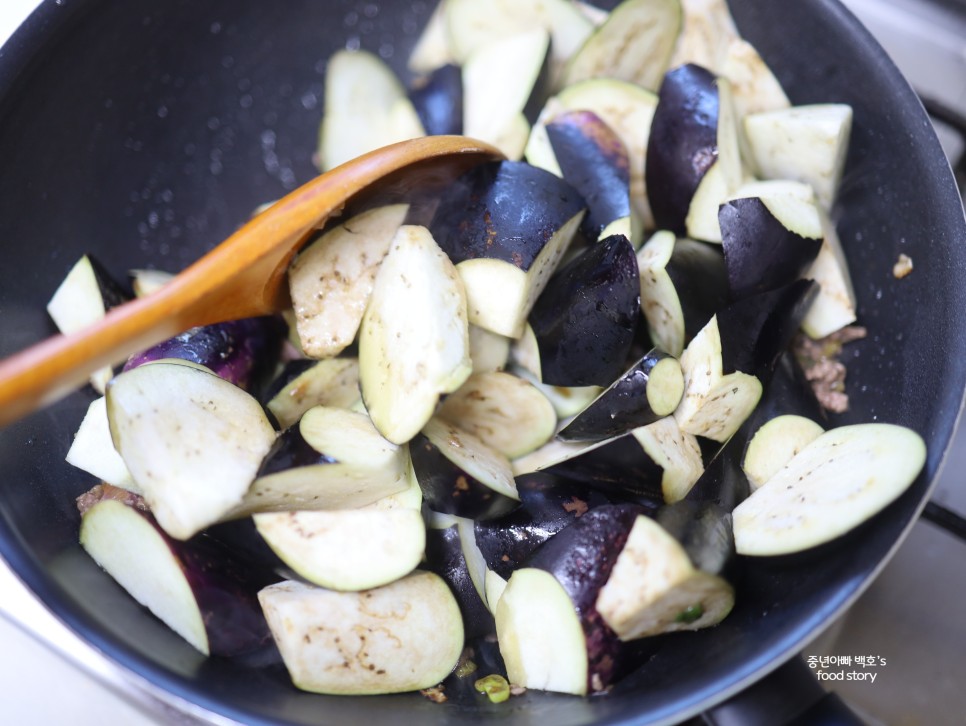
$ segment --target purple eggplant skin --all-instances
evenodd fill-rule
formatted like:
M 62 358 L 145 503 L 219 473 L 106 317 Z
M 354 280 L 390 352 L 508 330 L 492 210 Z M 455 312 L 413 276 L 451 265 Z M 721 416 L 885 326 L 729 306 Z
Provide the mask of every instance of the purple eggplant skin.
M 653 423 L 668 414 L 655 413 L 648 402 L 647 388 L 650 383 L 650 374 L 658 363 L 673 356 L 654 348 L 638 360 L 606 390 L 557 433 L 557 438 L 568 441 L 597 441 L 622 435 L 636 428 Z
M 684 342 L 686 346 L 718 311 L 723 309 L 730 303 L 730 292 L 725 261 L 720 246 L 685 238 L 678 238 L 675 243 L 671 258 L 665 268 L 679 296 L 684 320 L 685 333 Z
M 704 471 L 682 501 L 693 503 L 704 503 L 713 504 L 724 512 L 729 513 L 750 495 L 750 484 L 741 466 L 741 462 L 746 442 L 745 438 L 737 433 L 724 444 L 720 445 L 705 467 Z
M 529 270 L 546 243 L 563 224 L 586 208 L 584 200 L 570 184 L 551 173 L 522 162 L 502 161 L 480 165 L 467 172 L 444 192 L 429 228 L 436 242 L 455 264 L 474 258 L 498 259 L 510 263 L 524 271 Z
M 426 549 L 426 562 L 427 568 L 443 578 L 448 584 L 456 599 L 462 614 L 467 638 L 482 637 L 495 632 L 495 624 L 493 616 L 487 608 L 471 578 L 461 546 L 460 536 L 456 525 L 443 529 L 427 528 Z
M 763 424 L 780 415 L 791 414 L 808 418 L 825 428 L 829 426 L 828 416 L 818 400 L 810 383 L 807 379 L 803 370 L 790 350 L 785 350 L 779 357 L 772 375 L 764 388 L 762 397 L 752 414 L 734 436 L 742 436 L 748 441 Z
M 582 234 L 591 239 L 596 239 L 607 225 L 616 220 L 631 214 L 629 190 L 630 174 L 628 153 L 622 141 L 602 119 L 591 111 L 577 110 L 562 113 L 553 118 L 545 127 L 555 157 L 566 181 L 572 184 L 585 200 L 588 210 L 581 226 Z
M 516 510 L 496 520 L 479 521 L 474 524 L 476 542 L 489 568 L 505 579 L 524 563 L 538 547 L 562 529 L 597 507 L 613 503 L 611 498 L 587 485 L 560 478 L 544 472 L 533 472 L 515 477 L 516 485 L 521 498 L 521 506 Z
M 529 318 L 539 349 L 542 381 L 547 384 L 561 386 L 608 386 L 624 371 L 640 314 L 640 278 L 634 249 L 624 235 L 612 235 L 585 249 L 554 275 L 532 309 Z
M 664 469 L 650 458 L 633 434 L 628 433 L 594 445 L 565 460 L 551 465 L 541 471 L 591 487 L 616 500 L 635 503 L 656 509 L 664 504 L 664 496 L 662 488 Z
M 505 515 L 519 506 L 520 502 L 496 491 L 472 476 L 448 459 L 440 449 L 423 434 L 419 433 L 408 443 L 412 464 L 426 504 L 433 511 L 476 520 L 492 519 Z
M 95 257 L 88 252 L 87 258 L 96 281 L 101 298 L 103 302 L 105 311 L 112 309 L 132 299 L 132 295 L 121 286 L 111 275 L 105 266 Z
M 287 329 L 281 318 L 272 315 L 231 321 L 193 328 L 132 356 L 123 367 L 125 371 L 150 362 L 166 358 L 182 359 L 203 365 L 222 378 L 253 393 L 259 392 L 275 369 Z
M 306 581 L 281 560 L 263 538 L 251 517 L 246 517 L 216 524 L 208 528 L 199 536 L 218 543 L 222 547 L 231 551 L 239 558 L 252 566 L 261 570 L 274 572 L 280 579 L 302 581 Z
M 300 467 L 337 463 L 337 459 L 313 447 L 302 435 L 298 425 L 294 425 L 280 434 L 265 457 L 258 473 L 258 478 Z
M 765 384 L 769 378 L 781 354 L 790 344 L 818 291 L 818 285 L 812 280 L 799 279 L 780 288 L 748 297 L 734 303 L 716 314 L 721 342 L 721 355 L 724 374 L 737 371 L 756 376 Z
M 610 685 L 618 674 L 622 648 L 622 643 L 596 610 L 596 601 L 600 590 L 606 583 L 638 516 L 648 512 L 632 504 L 602 506 L 592 510 L 558 533 L 537 550 L 528 562 L 526 566 L 542 569 L 553 575 L 570 597 L 578 614 L 584 633 L 587 647 L 589 692 L 598 692 Z
M 715 75 L 703 67 L 693 64 L 685 64 L 667 72 L 659 89 L 658 102 L 651 124 L 645 167 L 645 178 L 649 201 L 657 228 L 671 230 L 681 237 L 685 232 L 685 222 L 691 200 L 703 176 L 717 158 L 717 128 L 719 112 L 719 99 Z
M 718 217 L 722 235 L 722 245 L 732 299 L 736 300 L 778 288 L 802 277 L 818 255 L 823 239 L 803 237 L 785 227 L 769 210 L 760 198 L 748 197 L 729 201 L 719 207 Z
M 166 544 L 177 561 L 201 611 L 205 625 L 210 655 L 230 657 L 252 652 L 271 645 L 272 637 L 256 595 L 259 590 L 282 579 L 270 569 L 252 563 L 238 556 L 232 549 L 202 533 L 186 541 L 172 539 L 157 523 L 141 496 L 102 483 L 76 500 L 81 514 L 101 500 L 108 498 L 120 500 L 149 522 Z
M 460 135 L 463 130 L 463 89 L 462 74 L 459 66 L 448 64 L 436 69 L 427 76 L 416 80 L 408 95 L 427 135 Z

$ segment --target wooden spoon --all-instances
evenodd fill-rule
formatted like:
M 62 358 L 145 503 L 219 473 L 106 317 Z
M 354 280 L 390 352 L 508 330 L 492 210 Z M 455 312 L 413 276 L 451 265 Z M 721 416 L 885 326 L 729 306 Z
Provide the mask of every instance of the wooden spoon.
M 301 245 L 329 218 L 340 214 L 347 205 L 378 201 L 397 201 L 409 194 L 444 185 L 476 164 L 503 157 L 497 150 L 483 143 L 456 136 L 431 136 L 391 145 L 354 159 L 322 175 L 281 199 L 153 294 L 114 308 L 100 321 L 75 334 L 52 337 L 0 362 L 0 427 L 65 396 L 84 383 L 92 372 L 195 326 L 279 312 L 289 304 L 286 270 Z

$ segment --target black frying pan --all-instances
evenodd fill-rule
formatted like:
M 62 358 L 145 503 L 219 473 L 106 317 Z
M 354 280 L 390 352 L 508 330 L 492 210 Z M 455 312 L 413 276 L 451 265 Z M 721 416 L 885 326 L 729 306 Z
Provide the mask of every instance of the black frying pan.
M 87 641 L 147 680 L 212 712 L 247 722 L 392 724 L 433 720 L 456 721 L 490 715 L 516 723 L 655 722 L 681 720 L 749 686 L 799 651 L 857 597 L 898 545 L 920 510 L 955 427 L 966 379 L 966 224 L 950 171 L 918 101 L 887 57 L 856 21 L 833 0 L 732 0 L 735 20 L 780 77 L 794 103 L 847 102 L 856 110 L 853 142 L 837 212 L 869 338 L 854 345 L 848 362 L 853 408 L 841 421 L 887 421 L 912 426 L 930 446 L 925 471 L 908 493 L 860 530 L 812 556 L 777 563 L 745 561 L 736 610 L 714 630 L 658 639 L 651 659 L 607 696 L 587 700 L 533 692 L 497 706 L 436 705 L 418 696 L 329 698 L 300 693 L 291 686 L 280 664 L 203 658 L 130 600 L 78 547 L 74 497 L 92 484 L 62 460 L 92 394 L 85 391 L 0 433 L 4 472 L 0 498 L 0 553 L 46 605 Z M 401 68 L 432 3 L 289 0 L 273 3 L 250 0 L 48 0 L 13 38 L 0 59 L 0 351 L 4 356 L 53 332 L 43 306 L 76 257 L 93 250 L 119 278 L 131 267 L 180 268 L 225 236 L 257 205 L 310 178 L 326 57 L 349 40 L 386 54 Z M 893 279 L 891 267 L 901 251 L 912 257 L 916 270 L 904 280 Z

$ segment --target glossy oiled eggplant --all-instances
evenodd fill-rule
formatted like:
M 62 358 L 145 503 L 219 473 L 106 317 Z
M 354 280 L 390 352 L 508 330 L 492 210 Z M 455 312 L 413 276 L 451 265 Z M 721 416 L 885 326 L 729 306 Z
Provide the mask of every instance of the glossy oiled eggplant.
M 456 265 L 466 289 L 470 322 L 504 336 L 518 337 L 534 302 L 543 290 L 570 244 L 583 216 L 585 205 L 579 194 L 570 184 L 548 172 L 521 162 L 495 162 L 475 167 L 445 191 L 430 227 L 435 240 Z
M 467 638 L 481 637 L 492 633 L 494 629 L 494 618 L 485 601 L 485 592 L 481 576 L 485 578 L 485 572 L 471 573 L 470 562 L 473 557 L 473 552 L 467 553 L 460 533 L 468 531 L 455 522 L 446 528 L 428 528 L 426 542 L 426 566 L 446 581 L 453 593 L 461 611 Z M 470 531 L 473 523 L 469 523 Z M 470 542 L 465 546 L 473 546 Z
M 541 380 L 545 383 L 562 386 L 610 385 L 624 370 L 640 311 L 640 284 L 635 252 L 624 235 L 613 235 L 589 247 L 564 266 L 550 282 L 532 310 L 529 319 L 539 349 Z
M 225 656 L 238 655 L 258 648 L 270 642 L 269 630 L 256 598 L 258 590 L 278 579 L 271 571 L 240 560 L 232 550 L 203 535 L 184 541 L 174 540 L 158 525 L 143 499 L 129 492 L 107 485 L 99 485 L 77 499 L 81 515 L 80 543 L 97 563 L 137 600 L 202 653 Z
M 124 366 L 125 372 L 149 362 L 164 359 L 177 359 L 186 360 L 204 366 L 220 377 L 246 390 L 257 391 L 275 371 L 287 327 L 280 317 L 268 316 L 238 320 L 193 328 L 131 357 Z
M 558 438 L 569 441 L 585 441 L 601 440 L 626 433 L 633 429 L 650 424 L 672 413 L 680 402 L 684 389 L 684 380 L 680 365 L 676 359 L 656 348 L 647 353 L 558 432 Z

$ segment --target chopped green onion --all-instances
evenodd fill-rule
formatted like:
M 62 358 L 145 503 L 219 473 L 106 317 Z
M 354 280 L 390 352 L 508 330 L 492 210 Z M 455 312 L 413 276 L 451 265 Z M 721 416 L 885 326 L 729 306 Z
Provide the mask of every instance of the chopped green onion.
M 699 619 L 704 613 L 703 606 L 699 603 L 698 604 L 692 605 L 679 613 L 675 620 L 682 623 L 692 623 Z
M 500 703 L 506 701 L 510 696 L 510 686 L 506 679 L 499 675 L 493 674 L 477 680 L 474 685 L 475 688 L 478 692 L 486 694 L 492 703 Z
M 477 670 L 477 666 L 474 661 L 467 659 L 459 663 L 455 671 L 455 675 L 460 678 L 463 678 L 473 673 Z

